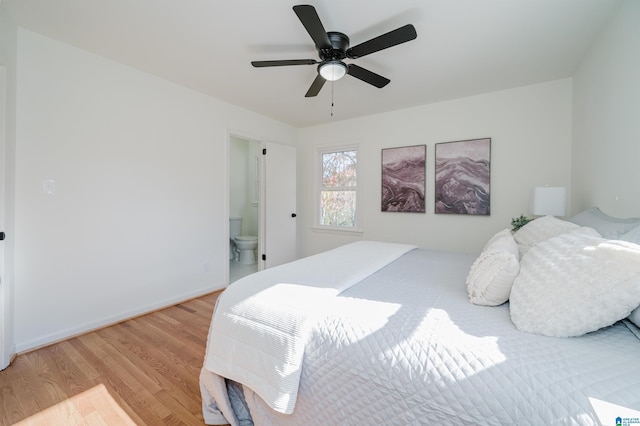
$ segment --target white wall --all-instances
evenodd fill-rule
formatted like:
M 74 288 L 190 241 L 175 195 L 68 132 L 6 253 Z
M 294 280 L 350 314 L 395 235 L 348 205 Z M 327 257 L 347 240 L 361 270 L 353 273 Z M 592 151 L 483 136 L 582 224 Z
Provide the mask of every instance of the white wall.
M 299 215 L 300 255 L 307 256 L 360 238 L 387 241 L 412 243 L 423 247 L 468 252 L 478 252 L 490 236 L 499 230 L 509 227 L 512 218 L 527 213 L 530 187 L 544 185 L 570 187 L 571 133 L 571 79 L 565 79 L 541 84 L 372 116 L 301 129 L 298 148 L 298 196 L 301 211 Z M 491 137 L 491 216 L 434 215 L 434 143 L 444 142 Z M 360 205 L 364 232 L 360 237 L 313 231 L 314 188 L 313 163 L 315 147 L 341 145 L 354 142 L 359 142 L 359 184 L 362 196 Z M 427 144 L 427 175 L 426 213 L 380 213 L 381 148 Z
M 246 190 L 248 183 L 247 161 L 246 160 L 248 153 L 248 147 L 249 141 L 234 137 L 230 138 L 229 158 L 230 170 L 230 216 L 234 216 L 243 217 L 246 206 Z
M 572 159 L 573 201 L 574 212 L 597 205 L 610 215 L 640 217 L 640 192 L 637 187 L 640 182 L 640 0 L 627 0 L 586 56 L 574 77 L 574 135 Z
M 227 138 L 231 132 L 287 144 L 295 144 L 296 130 L 291 127 L 20 28 L 18 32 L 18 96 L 17 100 L 15 336 L 19 352 L 114 321 L 226 286 L 228 238 L 228 193 Z M 42 192 L 44 179 L 55 179 L 56 193 L 49 197 Z
M 258 236 L 258 222 L 259 218 L 258 203 L 259 193 L 256 184 L 257 177 L 255 159 L 258 154 L 261 145 L 257 141 L 252 141 L 232 136 L 230 142 L 230 216 L 237 216 L 243 218 L 241 235 L 249 235 Z

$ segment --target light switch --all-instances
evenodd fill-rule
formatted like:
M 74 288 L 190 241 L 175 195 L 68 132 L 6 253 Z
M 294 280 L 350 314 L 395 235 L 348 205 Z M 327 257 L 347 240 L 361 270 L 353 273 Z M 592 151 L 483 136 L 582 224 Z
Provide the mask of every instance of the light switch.
M 57 182 L 53 179 L 44 179 L 42 185 L 42 190 L 45 195 L 51 196 L 55 194 L 55 184 Z

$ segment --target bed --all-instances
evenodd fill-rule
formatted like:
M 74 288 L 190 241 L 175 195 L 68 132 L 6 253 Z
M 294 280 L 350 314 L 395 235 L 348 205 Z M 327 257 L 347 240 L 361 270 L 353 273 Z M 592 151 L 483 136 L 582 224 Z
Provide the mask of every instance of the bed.
M 617 220 L 593 209 L 569 222 L 550 217 L 539 218 L 514 233 L 504 229 L 489 240 L 479 255 L 426 250 L 407 245 L 362 241 L 254 274 L 230 285 L 219 297 L 212 321 L 204 364 L 200 378 L 204 416 L 206 424 L 257 425 L 305 425 L 460 424 L 465 425 L 640 424 L 640 270 L 640 220 Z

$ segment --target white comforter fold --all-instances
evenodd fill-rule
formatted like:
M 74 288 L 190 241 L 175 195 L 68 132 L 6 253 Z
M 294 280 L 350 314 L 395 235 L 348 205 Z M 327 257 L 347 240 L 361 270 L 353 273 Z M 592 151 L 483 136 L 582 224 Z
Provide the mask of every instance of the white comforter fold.
M 361 241 L 255 274 L 234 283 L 220 296 L 210 329 L 204 367 L 214 373 L 244 384 L 253 390 L 274 410 L 287 414 L 293 412 L 296 400 L 303 356 L 309 330 L 316 317 L 324 311 L 323 307 L 337 295 L 395 260 L 416 246 L 366 241 Z

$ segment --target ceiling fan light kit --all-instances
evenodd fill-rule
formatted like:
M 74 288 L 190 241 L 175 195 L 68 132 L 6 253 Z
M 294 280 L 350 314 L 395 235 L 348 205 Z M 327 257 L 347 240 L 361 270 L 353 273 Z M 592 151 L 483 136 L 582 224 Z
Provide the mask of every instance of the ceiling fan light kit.
M 371 71 L 354 64 L 344 64 L 343 59 L 356 59 L 415 39 L 417 35 L 415 28 L 409 24 L 364 42 L 354 47 L 349 47 L 349 37 L 339 32 L 326 32 L 320 20 L 314 7 L 310 5 L 297 5 L 292 8 L 316 45 L 320 61 L 308 59 L 257 61 L 250 62 L 255 67 L 264 67 L 298 65 L 312 65 L 319 64 L 317 68 L 317 76 L 304 97 L 313 97 L 317 95 L 326 81 L 336 81 L 348 74 L 360 80 L 379 88 L 386 86 L 390 80 Z
M 330 62 L 321 63 L 318 68 L 319 73 L 325 80 L 330 81 L 336 81 L 340 79 L 346 75 L 347 71 L 347 66 L 343 62 L 339 61 L 328 61 Z

